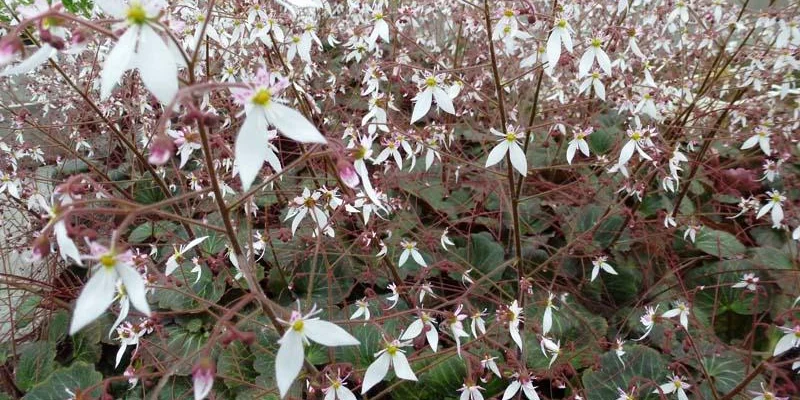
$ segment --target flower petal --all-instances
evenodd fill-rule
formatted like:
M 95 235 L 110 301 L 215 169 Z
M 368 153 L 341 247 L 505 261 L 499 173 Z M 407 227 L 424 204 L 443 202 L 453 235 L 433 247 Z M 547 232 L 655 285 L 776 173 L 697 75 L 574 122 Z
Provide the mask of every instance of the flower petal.
M 168 46 L 150 25 L 143 25 L 141 29 L 141 36 L 138 45 L 135 62 L 143 82 L 149 91 L 163 104 L 169 104 L 175 96 L 178 90 L 178 74 L 177 65 Z
M 326 140 L 313 124 L 306 119 L 301 113 L 291 108 L 272 101 L 266 109 L 267 121 L 278 129 L 277 130 L 284 136 L 299 143 L 314 143 L 327 144 Z
M 73 240 L 68 236 L 66 224 L 62 219 L 54 225 L 54 232 L 61 256 L 64 261 L 67 261 L 67 258 L 70 258 L 79 265 L 83 265 L 83 264 L 80 258 L 80 254 Z
M 109 331 L 109 338 L 120 324 L 127 316 L 129 312 L 130 307 L 130 303 L 129 299 L 125 296 L 123 296 L 120 301 L 120 311 L 118 317 L 112 325 Z
M 397 351 L 392 358 L 395 373 L 398 378 L 406 380 L 416 381 L 418 380 L 416 376 L 411 368 L 407 359 L 404 353 Z
M 365 373 L 361 393 L 362 395 L 366 393 L 374 386 L 383 380 L 389 369 L 391 361 L 391 356 L 386 352 L 384 352 L 369 366 Z
M 281 398 L 285 397 L 291 386 L 302 368 L 304 360 L 304 351 L 303 347 L 302 336 L 296 331 L 289 329 L 279 341 L 280 345 L 275 361 L 276 375 L 275 375 Z
M 509 385 L 504 392 L 504 394 L 502 400 L 508 400 L 515 396 L 519 390 L 521 386 L 521 383 L 517 380 L 516 380 L 509 384 Z
M 402 340 L 410 340 L 415 338 L 419 336 L 422 332 L 424 325 L 422 319 L 417 319 L 412 322 L 399 339 Z
M 431 91 L 434 97 L 439 108 L 446 112 L 450 114 L 455 114 L 455 110 L 451 99 L 447 92 L 437 86 Z
M 420 92 L 416 97 L 416 102 L 412 113 L 411 122 L 412 124 L 424 117 L 430 109 L 432 101 L 433 95 L 432 91 L 427 89 Z
M 262 167 L 263 163 L 267 156 L 268 146 L 269 142 L 266 134 L 267 128 L 267 120 L 261 109 L 255 109 L 246 116 L 245 120 L 240 129 L 235 144 L 235 159 L 243 189 L 247 191 L 258 174 Z
M 119 81 L 122 76 L 131 66 L 131 61 L 134 57 L 136 43 L 139 37 L 140 28 L 136 26 L 132 26 L 121 36 L 112 50 L 107 55 L 100 75 L 101 79 L 101 101 L 109 98 L 113 89 Z
M 496 164 L 500 162 L 505 156 L 509 149 L 509 145 L 506 140 L 502 140 L 491 150 L 487 158 L 485 166 L 487 168 Z
M 96 270 L 84 287 L 76 302 L 70 327 L 70 335 L 74 334 L 100 316 L 113 302 L 116 291 L 116 286 L 117 274 L 112 271 L 102 267 Z
M 527 176 L 527 162 L 524 151 L 522 149 L 518 144 L 514 143 L 509 143 L 509 154 L 512 166 L 523 176 Z
M 144 281 L 140 273 L 130 266 L 125 264 L 118 264 L 115 268 L 125 286 L 125 289 L 131 302 L 136 309 L 148 316 L 150 316 L 151 311 L 147 302 Z
M 345 330 L 337 325 L 328 321 L 318 320 L 304 320 L 304 332 L 308 338 L 315 342 L 329 347 L 338 346 L 360 345 L 359 341 Z

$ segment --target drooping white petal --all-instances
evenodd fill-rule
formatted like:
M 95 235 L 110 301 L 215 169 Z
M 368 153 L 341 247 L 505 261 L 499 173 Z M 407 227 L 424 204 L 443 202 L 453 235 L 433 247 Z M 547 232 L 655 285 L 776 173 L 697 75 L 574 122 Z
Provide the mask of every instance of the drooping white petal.
M 759 141 L 759 135 L 754 135 L 747 139 L 743 144 L 740 149 L 745 150 L 745 149 L 749 149 L 757 145 Z
M 340 386 L 339 388 L 335 390 L 335 394 L 338 398 L 338 400 L 357 400 L 356 396 L 348 388 L 344 386 Z
M 301 113 L 291 108 L 275 102 L 271 102 L 266 109 L 266 114 L 268 122 L 277 128 L 280 133 L 286 137 L 297 142 L 304 143 L 314 143 L 327 144 L 326 140 L 313 124 L 306 119 Z
M 120 19 L 126 18 L 125 12 L 124 3 L 118 0 L 95 0 L 94 3 L 106 14 L 115 18 Z
M 521 386 L 521 383 L 517 380 L 516 380 L 509 384 L 509 385 L 504 392 L 504 394 L 502 400 L 508 400 L 512 398 L 519 390 Z
M 247 115 L 243 124 L 239 131 L 235 144 L 235 159 L 243 189 L 247 191 L 258 174 L 262 167 L 263 163 L 267 156 L 268 146 L 269 142 L 266 134 L 267 128 L 267 121 L 262 109 L 256 108 Z
M 112 270 L 100 266 L 94 273 L 81 292 L 76 302 L 70 327 L 70 334 L 71 336 L 101 315 L 113 302 L 116 291 L 116 286 L 117 274 Z
M 386 352 L 384 352 L 369 366 L 365 373 L 361 391 L 362 395 L 366 393 L 374 386 L 383 380 L 388 372 L 392 357 Z
M 79 265 L 83 265 L 83 264 L 80 258 L 80 254 L 73 240 L 69 238 L 67 231 L 66 223 L 62 220 L 54 224 L 53 228 L 57 243 L 59 247 L 59 251 L 62 258 L 65 262 L 69 258 Z
M 777 343 L 775 347 L 773 352 L 773 356 L 777 356 L 793 348 L 795 340 L 794 333 L 790 333 L 783 336 Z
M 547 42 L 546 47 L 546 54 L 547 60 L 549 64 L 547 69 L 554 69 L 560 57 L 561 49 L 561 38 L 555 29 L 550 35 Z
M 337 346 L 360 345 L 359 341 L 345 330 L 333 323 L 321 320 L 304 320 L 304 332 L 307 337 L 313 341 L 329 347 Z
M 600 269 L 599 265 L 595 265 L 592 270 L 591 273 L 590 281 L 592 282 L 595 280 L 599 273 L 599 269 Z
M 127 344 L 123 342 L 119 347 L 115 358 L 115 365 L 114 369 L 118 367 L 121 360 L 124 355 L 127 348 Z
M 522 389 L 526 396 L 529 400 L 538 400 L 540 399 L 534 388 L 530 382 L 526 384 L 522 385 Z
M 410 340 L 415 338 L 421 334 L 424 327 L 424 323 L 423 323 L 422 319 L 415 319 L 409 326 L 401 336 L 399 340 Z
M 0 73 L 0 76 L 10 76 L 28 73 L 44 63 L 49 59 L 57 54 L 57 50 L 49 45 L 45 43 L 35 52 L 31 56 L 19 63 L 6 69 Z
M 135 62 L 145 86 L 162 104 L 169 104 L 175 96 L 178 90 L 177 65 L 168 46 L 150 25 L 142 25 Z
M 101 100 L 105 100 L 110 96 L 113 89 L 119 81 L 122 76 L 130 67 L 136 48 L 136 43 L 139 37 L 140 27 L 135 25 L 129 28 L 119 39 L 114 47 L 107 55 L 100 75 L 101 79 Z
M 300 333 L 290 328 L 279 341 L 280 345 L 275 361 L 276 375 L 275 375 L 281 398 L 285 397 L 291 386 L 301 370 L 304 360 L 304 352 L 302 338 Z
M 112 325 L 109 331 L 109 338 L 120 324 L 127 316 L 129 312 L 130 307 L 130 303 L 129 299 L 125 296 L 123 296 L 120 301 L 120 311 L 118 317 Z
M 441 88 L 437 86 L 432 89 L 432 93 L 434 97 L 439 108 L 446 112 L 450 114 L 455 114 L 454 106 L 451 98 L 447 92 Z
M 591 156 L 590 155 L 590 150 L 588 144 L 585 140 L 579 140 L 578 143 L 579 148 L 582 153 L 587 157 Z
M 426 338 L 431 348 L 434 353 L 438 351 L 438 346 L 439 336 L 438 331 L 434 325 L 429 323 L 429 329 L 426 333 Z
M 604 101 L 606 100 L 606 95 L 605 88 L 601 80 L 597 79 L 592 79 L 592 85 L 596 95 L 600 99 Z
M 509 143 L 509 154 L 512 166 L 522 175 L 525 176 L 527 175 L 527 162 L 524 151 L 522 149 L 518 144 L 514 143 Z
M 395 373 L 398 378 L 406 380 L 417 381 L 417 378 L 410 366 L 405 354 L 398 350 L 392 358 Z
M 595 56 L 595 52 L 593 48 L 588 49 L 582 56 L 579 62 L 579 70 L 578 77 L 580 78 L 587 75 L 593 63 Z
M 550 331 L 552 328 L 552 322 L 553 324 L 552 315 L 552 307 L 546 307 L 543 316 L 543 320 L 542 327 L 543 335 L 547 335 Z
M 168 259 L 166 263 L 165 274 L 167 276 L 171 275 L 179 266 L 176 255 L 171 255 Z
M 433 95 L 431 90 L 426 89 L 416 95 L 416 102 L 412 113 L 411 122 L 412 124 L 424 117 L 430 109 L 432 101 Z
M 578 145 L 577 140 L 573 140 L 569 142 L 566 155 L 568 163 L 569 164 L 571 164 L 572 160 L 573 159 L 577 149 Z
M 420 252 L 419 252 L 415 250 L 411 250 L 410 253 L 414 261 L 421 266 L 426 267 L 427 265 L 425 261 Z
M 130 301 L 134 307 L 145 315 L 150 316 L 151 311 L 147 302 L 144 280 L 140 274 L 132 267 L 128 265 L 118 263 L 115 268 L 125 287 L 126 292 Z
M 512 338 L 512 339 L 517 345 L 520 349 L 523 349 L 523 343 L 517 326 L 514 326 L 510 328 L 510 334 Z
M 781 204 L 777 203 L 779 204 L 775 204 L 772 208 L 771 217 L 773 222 L 773 226 L 780 226 L 782 220 L 783 220 L 784 216 L 784 212 L 783 212 Z
M 410 254 L 410 250 L 406 249 L 404 249 L 401 254 L 399 259 L 398 266 L 401 267 L 404 265 L 408 258 Z
M 610 59 L 606 53 L 601 49 L 596 50 L 596 56 L 598 63 L 605 74 L 610 76 L 612 74 L 611 63 Z
M 504 140 L 498 143 L 490 152 L 487 158 L 485 167 L 489 167 L 494 165 L 500 162 L 505 156 L 509 149 L 509 145 L 508 141 Z
M 770 201 L 762 207 L 759 211 L 756 217 L 758 219 L 759 219 L 765 215 L 766 215 L 766 213 L 770 211 L 774 205 L 774 203 Z
M 618 165 L 625 165 L 630 160 L 634 153 L 636 149 L 636 144 L 634 140 L 629 140 L 624 146 L 621 151 L 619 160 Z

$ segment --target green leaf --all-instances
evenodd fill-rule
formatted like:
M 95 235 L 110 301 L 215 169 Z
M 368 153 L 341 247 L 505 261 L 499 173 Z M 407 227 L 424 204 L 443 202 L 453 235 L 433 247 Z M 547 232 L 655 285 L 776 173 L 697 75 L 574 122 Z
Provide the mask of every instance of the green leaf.
M 463 361 L 454 354 L 440 355 L 432 360 L 428 359 L 412 363 L 412 370 L 419 371 L 428 368 L 425 372 L 417 373 L 419 382 L 404 381 L 392 390 L 392 398 L 415 400 L 434 400 L 454 398 L 458 397 L 458 389 L 462 387 L 466 373 L 466 368 Z
M 618 397 L 617 388 L 627 388 L 637 381 L 641 386 L 642 382 L 654 381 L 658 383 L 664 381 L 668 374 L 667 361 L 663 355 L 654 349 L 640 345 L 627 346 L 627 353 L 622 357 L 626 364 L 624 366 L 619 362 L 614 351 L 605 353 L 597 364 L 601 366 L 599 370 L 584 373 L 582 380 L 586 393 L 592 394 L 592 398 L 603 399 L 614 399 Z M 641 400 L 650 399 L 659 399 L 658 395 L 648 391 L 637 394 L 636 398 Z
M 134 228 L 129 235 L 128 241 L 135 244 L 142 243 L 151 237 L 158 241 L 168 238 L 170 234 L 176 231 L 178 227 L 176 223 L 169 221 L 158 221 L 156 222 L 148 221 Z
M 206 345 L 208 338 L 208 332 L 200 332 L 198 333 L 190 332 L 183 327 L 178 325 L 173 325 L 164 329 L 167 335 L 166 343 L 161 343 L 156 346 L 156 356 L 159 361 L 167 364 L 178 363 L 179 368 L 176 374 L 181 375 L 188 375 L 200 354 L 200 350 Z
M 791 257 L 783 251 L 781 250 L 769 247 L 758 247 L 760 248 L 755 248 L 750 251 L 753 261 L 758 265 L 770 269 L 778 269 L 791 271 L 795 269 Z
M 721 258 L 732 258 L 745 252 L 746 248 L 735 236 L 727 232 L 723 231 L 708 229 L 704 228 L 697 234 L 695 245 L 698 249 L 708 254 Z
M 234 390 L 244 386 L 246 382 L 253 382 L 258 375 L 253 366 L 255 355 L 243 343 L 236 341 L 222 351 L 217 361 L 217 374 L 219 378 L 223 378 L 223 382 L 229 389 Z
M 176 289 L 161 289 L 157 290 L 155 296 L 158 301 L 159 307 L 179 311 L 198 307 L 198 303 L 194 296 L 197 296 L 206 300 L 211 303 L 215 303 L 221 298 L 225 291 L 226 287 L 225 274 L 218 274 L 215 278 L 210 270 L 205 264 L 201 265 L 201 276 L 199 281 L 195 282 L 197 276 L 196 273 L 191 271 L 194 267 L 192 261 L 186 260 L 170 275 L 184 284 Z
M 99 386 L 103 378 L 101 373 L 97 372 L 92 365 L 81 362 L 77 362 L 66 368 L 62 368 L 55 371 L 45 380 L 37 385 L 24 396 L 22 400 L 44 400 L 63 399 L 69 397 L 67 389 L 76 394 L 78 390 L 94 389 L 86 393 L 90 399 L 99 397 L 101 390 Z
M 166 196 L 158 185 L 151 178 L 150 174 L 146 173 L 141 180 L 137 181 L 133 191 L 135 200 L 140 203 L 146 205 L 153 204 L 163 200 L 167 197 Z
M 56 347 L 54 342 L 39 341 L 30 343 L 24 346 L 22 350 L 15 370 L 16 384 L 22 391 L 28 391 L 37 384 L 45 380 L 50 373 L 55 369 L 55 363 Z
M 746 366 L 746 362 L 740 358 L 732 355 L 724 353 L 720 355 L 714 355 L 703 358 L 703 365 L 713 381 L 718 394 L 723 395 L 728 393 L 736 387 L 741 382 L 743 377 L 747 375 Z M 713 398 L 707 380 L 700 386 L 700 391 L 705 393 L 705 398 Z
M 463 238 L 455 238 L 454 241 L 457 246 L 454 250 L 454 254 L 459 257 L 459 261 L 464 260 L 468 263 L 468 268 L 474 268 L 480 271 L 480 275 L 493 274 L 500 275 L 506 267 L 501 267 L 504 263 L 504 249 L 502 245 L 495 241 L 491 234 L 486 232 L 469 235 L 469 245 Z M 460 279 L 460 273 L 459 276 L 454 278 Z

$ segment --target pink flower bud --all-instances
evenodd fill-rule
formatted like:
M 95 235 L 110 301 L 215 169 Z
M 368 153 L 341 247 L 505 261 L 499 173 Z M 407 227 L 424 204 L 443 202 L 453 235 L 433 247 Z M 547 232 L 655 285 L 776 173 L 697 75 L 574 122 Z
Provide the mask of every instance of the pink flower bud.
M 343 183 L 349 187 L 354 189 L 359 186 L 360 181 L 359 177 L 354 168 L 352 164 L 348 161 L 341 159 L 337 162 L 337 168 L 339 176 Z
M 195 365 L 192 371 L 194 395 L 194 400 L 201 400 L 207 397 L 211 390 L 212 389 L 215 375 L 215 364 L 209 357 L 201 357 Z
M 0 40 L 0 67 L 8 64 L 12 62 L 17 58 L 22 47 L 22 42 L 16 37 L 8 36 Z
M 51 249 L 50 243 L 47 236 L 43 235 L 40 236 L 33 242 L 32 249 L 31 261 L 40 261 L 49 254 Z
M 163 135 L 158 135 L 153 140 L 150 146 L 150 154 L 148 160 L 148 162 L 154 165 L 162 165 L 168 162 L 175 150 L 175 146 L 170 138 Z

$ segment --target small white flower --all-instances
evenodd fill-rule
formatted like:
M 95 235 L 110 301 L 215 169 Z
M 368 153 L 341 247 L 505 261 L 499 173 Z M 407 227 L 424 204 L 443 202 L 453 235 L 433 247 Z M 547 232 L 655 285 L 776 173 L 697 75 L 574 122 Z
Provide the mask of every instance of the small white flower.
M 144 280 L 139 272 L 133 267 L 132 252 L 117 253 L 114 249 L 108 249 L 96 243 L 90 243 L 91 255 L 84 258 L 97 261 L 91 277 L 84 287 L 76 302 L 69 332 L 71 336 L 101 315 L 113 302 L 117 291 L 116 287 L 117 281 L 121 280 L 130 301 L 137 310 L 149 317 L 151 313 L 146 297 Z
M 483 388 L 470 382 L 468 384 L 464 384 L 458 391 L 462 392 L 459 400 L 484 400 L 483 394 L 479 391 L 483 390 Z
M 183 245 L 178 248 L 174 248 L 174 253 L 167 259 L 166 266 L 165 275 L 169 276 L 171 274 L 179 267 L 184 258 L 184 254 L 193 248 L 201 243 L 209 237 L 207 235 L 202 237 L 196 238 L 190 242 L 186 245 Z
M 688 397 L 684 391 L 692 386 L 682 381 L 685 379 L 682 377 L 677 375 L 673 375 L 669 382 L 666 383 L 659 386 L 659 389 L 654 390 L 652 393 L 657 394 L 661 393 L 668 394 L 675 392 L 679 400 L 688 400 Z
M 519 330 L 519 325 L 523 318 L 522 316 L 523 310 L 518 304 L 518 300 L 514 300 L 507 310 L 507 318 L 509 326 L 509 331 L 513 341 L 515 342 L 520 349 L 523 349 L 523 342 Z
M 524 152 L 517 139 L 525 140 L 525 135 L 521 132 L 517 132 L 512 126 L 508 126 L 505 134 L 492 128 L 490 129 L 491 133 L 502 138 L 494 148 L 490 151 L 486 162 L 485 167 L 490 167 L 500 162 L 508 153 L 512 166 L 522 175 L 527 176 L 527 160 Z
M 517 373 L 512 376 L 516 379 L 511 382 L 504 392 L 502 400 L 508 400 L 514 397 L 519 391 L 521 389 L 528 400 L 540 400 L 537 392 L 535 391 L 536 387 L 533 386 L 532 379 L 529 375 L 521 376 Z
M 760 393 L 758 392 L 750 391 L 751 394 L 756 395 L 750 400 L 789 400 L 789 397 L 778 397 L 773 393 L 767 390 L 764 383 L 762 381 L 761 386 L 762 391 Z
M 281 398 L 285 396 L 301 369 L 304 361 L 304 346 L 309 345 L 311 340 L 327 347 L 360 345 L 359 341 L 342 328 L 330 322 L 313 317 L 322 311 L 314 306 L 310 312 L 304 316 L 298 311 L 292 311 L 290 321 L 280 321 L 288 327 L 279 342 L 280 346 L 275 359 L 276 379 Z
M 357 307 L 355 312 L 351 315 L 350 320 L 352 320 L 363 316 L 364 321 L 368 321 L 370 318 L 369 302 L 364 298 L 355 302 Z
M 553 322 L 552 315 L 552 311 L 558 308 L 554 306 L 553 301 L 555 299 L 555 295 L 552 293 L 548 293 L 548 298 L 546 302 L 545 309 L 543 314 L 542 327 L 542 334 L 547 335 L 551 331 Z
M 397 304 L 399 300 L 399 294 L 397 290 L 397 286 L 393 283 L 389 283 L 387 287 L 391 292 L 391 296 L 390 294 L 386 299 L 392 303 L 388 308 L 389 309 L 390 309 L 394 308 Z
M 630 392 L 626 392 L 622 389 L 618 387 L 617 388 L 617 389 L 619 396 L 616 400 L 636 400 L 635 396 L 634 398 L 634 394 L 636 391 L 636 387 L 633 387 Z
M 440 239 L 440 243 L 443 249 L 446 251 L 448 250 L 447 246 L 456 246 L 448 236 L 448 228 L 446 228 L 443 232 Z
M 593 132 L 593 128 L 591 127 L 583 130 L 579 129 L 575 129 L 573 139 L 568 143 L 567 152 L 566 154 L 568 162 L 570 165 L 578 149 L 584 156 L 589 157 L 590 155 L 590 150 L 586 138 Z
M 439 338 L 434 319 L 427 313 L 422 311 L 418 319 L 414 320 L 400 337 L 399 339 L 403 341 L 414 339 L 424 332 L 428 343 L 434 353 L 438 351 L 438 342 Z
M 613 275 L 619 275 L 611 265 L 607 263 L 608 258 L 605 256 L 599 256 L 592 261 L 593 268 L 592 270 L 591 277 L 590 281 L 594 281 L 598 276 L 601 269 L 606 272 Z
M 455 110 L 447 88 L 444 84 L 442 75 L 435 75 L 427 74 L 423 77 L 422 84 L 422 90 L 414 97 L 415 105 L 412 113 L 411 122 L 412 124 L 421 119 L 429 112 L 433 99 L 435 99 L 439 109 L 455 116 Z
M 688 317 L 690 313 L 690 309 L 688 305 L 683 301 L 676 301 L 674 309 L 669 310 L 662 314 L 662 318 L 671 318 L 679 316 L 680 323 L 688 332 Z
M 618 359 L 623 366 L 625 365 L 625 364 L 622 358 L 626 353 L 623 346 L 625 341 L 621 340 L 623 339 L 617 338 L 613 348 Z
M 572 29 L 568 21 L 563 16 L 557 20 L 553 29 L 546 43 L 546 55 L 548 63 L 548 70 L 553 71 L 560 58 L 561 50 L 562 43 L 568 52 L 572 53 L 573 49 L 573 43 L 570 35 Z
M 769 198 L 767 202 L 758 212 L 756 218 L 759 219 L 771 211 L 771 217 L 773 224 L 772 228 L 781 228 L 781 223 L 784 217 L 784 213 L 782 207 L 782 202 L 788 199 L 777 190 L 773 190 L 771 191 L 766 191 Z
M 605 74 L 610 76 L 612 74 L 611 67 L 611 60 L 602 48 L 603 41 L 599 38 L 592 38 L 589 46 L 579 61 L 579 70 L 578 77 L 580 78 L 588 74 L 595 60 L 601 68 Z
M 731 287 L 734 288 L 744 288 L 750 291 L 756 291 L 760 278 L 756 277 L 754 273 L 745 273 L 742 278 L 740 282 L 738 282 Z
M 496 363 L 495 360 L 498 357 L 491 357 L 487 355 L 482 361 L 481 359 L 481 365 L 482 369 L 487 369 L 489 370 L 497 376 L 501 378 L 502 378 L 502 376 Z
M 367 393 L 371 388 L 383 380 L 388 372 L 390 366 L 394 366 L 395 375 L 401 379 L 413 381 L 418 380 L 410 366 L 404 352 L 399 348 L 411 346 L 411 342 L 403 342 L 395 340 L 386 344 L 385 348 L 375 354 L 376 360 L 370 365 L 365 373 L 362 385 L 362 395 Z
M 791 349 L 796 347 L 800 347 L 800 323 L 792 328 L 782 327 L 778 327 L 785 335 L 779 340 L 774 349 L 773 356 L 777 356 Z
M 404 249 L 401 253 L 398 264 L 399 268 L 403 266 L 410 256 L 416 263 L 423 267 L 427 267 L 426 262 L 417 248 L 417 243 L 414 241 L 409 241 L 402 239 L 400 245 Z
M 640 317 L 640 321 L 644 326 L 646 330 L 644 334 L 639 338 L 634 341 L 641 341 L 649 335 L 651 331 L 654 326 L 655 321 L 654 319 L 658 308 L 658 304 L 655 308 L 648 306 L 645 307 L 645 313 Z
M 449 328 L 451 336 L 455 339 L 457 349 L 457 353 L 461 358 L 461 337 L 469 337 L 469 334 L 464 329 L 462 321 L 467 318 L 467 315 L 460 312 L 463 310 L 463 305 L 459 304 L 453 314 L 441 323 Z
M 540 344 L 541 349 L 542 353 L 546 356 L 550 356 L 550 360 L 548 368 L 550 368 L 560 353 L 560 341 L 556 342 L 546 337 L 542 337 Z
M 324 400 L 356 400 L 356 397 L 349 388 L 345 387 L 343 381 L 348 376 L 342 377 L 340 371 L 339 371 L 336 378 L 332 378 L 328 375 L 325 377 L 330 381 L 330 385 L 322 389 L 325 394 Z
M 768 156 L 771 155 L 770 141 L 770 137 L 772 133 L 762 126 L 755 127 L 755 134 L 746 140 L 741 147 L 742 150 L 746 150 L 754 147 L 758 145 L 764 154 Z
M 630 139 L 623 147 L 621 151 L 618 163 L 620 165 L 626 165 L 627 163 L 632 157 L 635 152 L 639 154 L 641 158 L 648 160 L 653 160 L 644 150 L 646 148 L 652 146 L 652 142 L 647 134 L 654 132 L 651 130 L 646 131 L 641 129 L 628 129 L 627 134 Z
M 698 232 L 702 229 L 702 225 L 696 224 L 690 224 L 684 232 L 683 239 L 685 240 L 689 239 L 693 243 L 697 242 L 696 241 L 696 236 Z
M 473 313 L 470 318 L 471 318 L 471 330 L 474 337 L 477 338 L 481 333 L 481 335 L 486 333 L 486 329 L 485 322 L 483 318 L 486 314 L 486 308 L 482 311 Z

